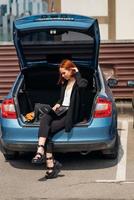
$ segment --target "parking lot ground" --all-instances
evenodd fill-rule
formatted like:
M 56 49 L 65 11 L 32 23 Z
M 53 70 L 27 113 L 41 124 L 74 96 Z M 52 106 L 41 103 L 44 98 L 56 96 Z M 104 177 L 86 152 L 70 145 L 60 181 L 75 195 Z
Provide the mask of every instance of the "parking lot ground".
M 130 200 L 134 200 L 134 191 L 133 193 L 134 184 L 134 130 L 132 126 L 133 123 L 132 118 L 132 112 L 131 105 L 126 104 L 123 108 L 118 108 L 119 113 L 118 118 L 118 129 L 120 138 L 120 142 L 119 153 L 118 159 L 112 160 L 108 159 L 104 159 L 99 152 L 93 152 L 87 155 L 83 156 L 77 153 L 61 154 L 56 154 L 56 157 L 63 163 L 63 168 L 58 178 L 56 179 L 44 181 L 44 177 L 45 171 L 44 166 L 36 167 L 31 164 L 32 154 L 22 154 L 18 160 L 13 160 L 9 162 L 5 162 L 2 153 L 0 153 L 0 200 L 17 199 L 21 200 L 52 199 L 65 199 L 63 200 L 72 199 L 88 199 L 95 200 L 99 199 Z
M 127 175 L 127 180 L 130 181 L 134 182 L 134 128 L 132 127 L 132 123 L 129 123 L 129 135 L 128 139 L 129 139 L 128 143 L 127 154 L 127 163 L 129 163 L 129 165 L 127 165 L 127 170 L 126 177 Z

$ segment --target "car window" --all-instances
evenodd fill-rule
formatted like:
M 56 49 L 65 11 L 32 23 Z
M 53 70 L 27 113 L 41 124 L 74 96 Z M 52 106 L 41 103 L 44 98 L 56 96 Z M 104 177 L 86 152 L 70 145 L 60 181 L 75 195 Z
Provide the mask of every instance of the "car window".
M 62 55 L 63 58 L 70 55 L 73 60 L 87 61 L 88 64 L 92 65 L 92 64 L 94 60 L 94 39 L 86 33 L 74 30 L 69 30 L 65 29 L 65 30 L 56 29 L 52 28 L 54 29 L 42 30 L 28 32 L 24 32 L 20 33 L 21 35 L 20 39 L 21 38 L 20 42 L 22 47 L 25 59 L 27 62 L 38 61 L 46 60 L 50 57 L 55 56 Z
M 34 32 L 33 31 L 29 32 L 23 32 L 21 38 L 22 43 L 24 44 L 43 43 L 50 43 L 50 41 L 54 43 L 55 42 L 57 42 L 62 41 L 60 42 L 69 41 L 79 41 L 77 42 L 83 41 L 87 41 L 93 43 L 93 38 L 88 35 L 84 33 L 71 30 L 60 30 L 56 29 L 52 28 L 54 29 L 49 29 L 44 31 L 42 30 Z

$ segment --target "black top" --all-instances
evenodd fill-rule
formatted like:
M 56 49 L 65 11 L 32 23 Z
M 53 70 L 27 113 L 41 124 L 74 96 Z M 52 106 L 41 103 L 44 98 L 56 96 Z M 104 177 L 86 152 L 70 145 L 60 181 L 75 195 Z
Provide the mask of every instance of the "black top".
M 70 99 L 70 105 L 66 116 L 65 127 L 65 131 L 69 133 L 73 126 L 73 125 L 83 120 L 84 117 L 88 117 L 86 116 L 87 110 L 86 92 L 86 90 L 88 85 L 88 81 L 86 79 L 82 78 L 80 72 L 76 72 L 75 74 L 76 82 L 74 83 Z M 64 95 L 67 84 L 67 82 L 66 82 L 62 85 L 61 92 L 61 93 L 59 101 L 56 103 L 59 103 L 61 106 L 64 98 Z

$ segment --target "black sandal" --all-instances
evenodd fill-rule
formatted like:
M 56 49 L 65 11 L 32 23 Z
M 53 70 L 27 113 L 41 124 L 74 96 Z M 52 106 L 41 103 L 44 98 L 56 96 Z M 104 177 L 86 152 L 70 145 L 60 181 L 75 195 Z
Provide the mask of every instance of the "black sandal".
M 56 178 L 61 170 L 62 166 L 62 164 L 58 161 L 54 160 L 53 157 L 48 157 L 50 158 L 46 158 L 46 160 L 53 160 L 54 162 L 54 163 L 53 167 L 47 167 L 47 170 L 53 170 L 51 172 L 47 171 L 46 172 L 45 178 L 48 179 Z
M 44 163 L 45 162 L 45 158 L 44 154 L 43 154 L 39 152 L 37 152 L 35 156 L 32 160 L 32 164 L 36 164 L 39 165 Z M 37 148 L 42 147 L 44 150 L 44 145 L 38 145 Z M 38 156 L 39 154 L 39 158 Z

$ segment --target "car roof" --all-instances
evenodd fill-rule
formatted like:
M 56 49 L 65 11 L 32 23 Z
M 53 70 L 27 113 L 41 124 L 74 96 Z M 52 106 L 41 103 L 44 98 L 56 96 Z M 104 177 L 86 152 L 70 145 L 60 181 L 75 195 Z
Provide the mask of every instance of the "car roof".
M 95 25 L 97 20 L 86 16 L 70 14 L 56 13 L 47 13 L 49 14 L 44 14 L 36 15 L 25 17 L 18 19 L 14 22 L 14 28 L 21 31 L 27 31 L 36 29 L 40 28 L 39 29 L 46 27 L 50 27 L 49 26 L 53 27 L 53 26 L 57 28 L 62 26 L 63 27 L 77 28 L 86 29 L 90 28 L 93 25 Z

